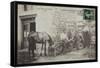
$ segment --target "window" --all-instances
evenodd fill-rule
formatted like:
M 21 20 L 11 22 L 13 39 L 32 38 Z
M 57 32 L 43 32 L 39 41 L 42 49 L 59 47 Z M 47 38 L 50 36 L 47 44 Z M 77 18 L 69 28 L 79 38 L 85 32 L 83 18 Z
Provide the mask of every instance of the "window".
M 27 11 L 27 5 L 24 5 L 24 11 Z
M 33 23 L 30 23 L 30 32 L 33 31 L 37 30 L 36 29 L 36 25 L 34 21 Z
M 28 29 L 28 25 L 24 25 L 24 31 L 27 31 Z

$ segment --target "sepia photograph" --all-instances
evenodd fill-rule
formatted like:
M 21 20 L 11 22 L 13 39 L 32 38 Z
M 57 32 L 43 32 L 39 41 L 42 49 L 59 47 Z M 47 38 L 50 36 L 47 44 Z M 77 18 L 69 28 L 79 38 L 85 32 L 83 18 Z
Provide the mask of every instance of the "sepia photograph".
M 68 62 L 73 61 L 96 60 L 96 22 L 96 9 L 94 8 L 80 7 L 69 7 L 55 6 L 45 5 L 27 4 L 18 4 L 17 7 L 17 64 L 34 64 L 39 63 L 58 62 Z

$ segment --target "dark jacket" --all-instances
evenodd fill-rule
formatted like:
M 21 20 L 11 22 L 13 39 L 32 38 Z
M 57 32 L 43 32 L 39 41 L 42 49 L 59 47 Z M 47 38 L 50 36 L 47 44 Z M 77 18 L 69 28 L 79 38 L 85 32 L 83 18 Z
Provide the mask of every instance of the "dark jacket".
M 29 49 L 33 50 L 36 49 L 36 42 L 34 38 L 35 37 L 30 37 L 28 38 L 29 44 Z

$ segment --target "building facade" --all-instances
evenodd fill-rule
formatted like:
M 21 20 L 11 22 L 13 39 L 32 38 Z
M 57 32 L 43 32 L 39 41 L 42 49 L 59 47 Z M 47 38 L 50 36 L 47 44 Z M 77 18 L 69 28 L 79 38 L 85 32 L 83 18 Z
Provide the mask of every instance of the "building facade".
M 89 25 L 93 25 L 91 24 L 92 22 L 94 27 L 95 25 L 95 21 L 88 21 L 84 20 L 83 15 L 84 12 L 83 11 L 84 8 L 77 8 L 61 7 L 57 7 L 47 6 L 27 5 L 20 5 L 19 3 L 18 8 L 18 17 L 17 15 L 18 21 L 18 33 L 17 31 L 18 35 L 17 33 L 18 37 L 18 49 L 24 48 L 26 44 L 26 46 L 28 45 L 27 41 L 27 37 L 29 33 L 29 32 L 33 31 L 40 32 L 46 32 L 52 37 L 57 37 L 55 36 L 57 32 L 58 33 L 61 34 L 64 29 L 67 31 L 69 30 L 67 29 L 71 29 L 74 28 L 72 29 L 77 30 L 79 25 L 79 23 Z

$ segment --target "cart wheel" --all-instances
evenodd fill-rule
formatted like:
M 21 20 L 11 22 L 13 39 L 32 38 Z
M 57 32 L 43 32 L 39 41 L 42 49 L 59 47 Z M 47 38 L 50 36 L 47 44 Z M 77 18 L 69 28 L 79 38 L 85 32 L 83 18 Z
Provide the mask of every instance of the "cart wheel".
M 83 49 L 84 47 L 85 46 L 81 43 L 78 44 L 78 49 Z
M 61 54 L 63 50 L 63 46 L 60 45 L 56 47 L 56 55 L 57 55 Z

